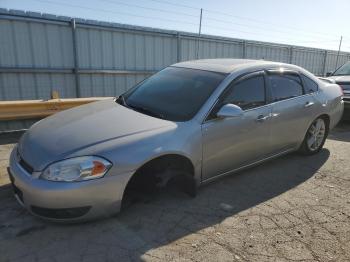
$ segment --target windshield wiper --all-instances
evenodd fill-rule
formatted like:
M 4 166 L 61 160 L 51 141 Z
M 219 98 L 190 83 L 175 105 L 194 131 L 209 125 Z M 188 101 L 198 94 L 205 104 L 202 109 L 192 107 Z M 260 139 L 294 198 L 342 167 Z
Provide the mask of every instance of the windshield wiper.
M 128 104 L 128 107 L 135 110 L 135 111 L 146 114 L 147 115 L 162 119 L 164 119 L 164 115 L 160 113 L 155 112 L 147 108 L 140 106 L 132 105 Z
M 120 95 L 116 100 L 116 102 L 122 105 L 127 106 L 128 106 L 126 102 L 125 97 L 122 95 Z
M 128 108 L 132 109 L 141 113 L 143 113 L 154 117 L 164 119 L 164 115 L 153 111 L 147 108 L 140 106 L 133 105 L 127 104 L 127 103 L 124 96 L 122 95 L 120 95 L 116 100 L 116 102 Z

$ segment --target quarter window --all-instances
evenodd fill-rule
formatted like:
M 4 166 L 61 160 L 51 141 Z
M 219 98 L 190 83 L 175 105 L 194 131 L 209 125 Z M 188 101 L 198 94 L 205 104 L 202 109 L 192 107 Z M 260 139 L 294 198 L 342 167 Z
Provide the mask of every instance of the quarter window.
M 303 80 L 305 91 L 306 94 L 313 93 L 317 91 L 318 89 L 318 85 L 314 81 L 307 77 L 303 75 L 301 75 L 301 76 Z
M 303 94 L 303 88 L 300 77 L 298 75 L 294 74 L 271 74 L 273 75 L 269 75 L 269 82 L 271 87 L 272 97 L 272 101 L 274 102 L 283 100 L 295 97 L 300 96 Z
M 229 90 L 228 95 L 223 99 L 223 104 L 231 103 L 241 107 L 244 110 L 250 109 L 261 106 L 265 104 L 265 93 L 264 76 L 256 76 L 251 78 L 250 78 L 234 84 L 231 90 Z

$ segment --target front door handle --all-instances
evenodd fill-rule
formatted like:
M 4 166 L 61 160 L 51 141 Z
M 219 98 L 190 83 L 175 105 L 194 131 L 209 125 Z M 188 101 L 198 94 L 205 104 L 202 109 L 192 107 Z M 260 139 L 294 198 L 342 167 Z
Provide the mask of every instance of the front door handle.
M 256 120 L 258 122 L 263 122 L 269 118 L 269 115 L 265 116 L 263 115 L 259 115 Z
M 314 105 L 314 102 L 310 101 L 309 101 L 305 103 L 304 107 L 306 108 L 310 107 Z

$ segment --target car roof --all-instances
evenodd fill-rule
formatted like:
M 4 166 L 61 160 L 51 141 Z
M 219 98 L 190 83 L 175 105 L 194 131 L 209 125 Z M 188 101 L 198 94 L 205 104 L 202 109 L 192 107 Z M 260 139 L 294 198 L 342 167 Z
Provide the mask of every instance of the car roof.
M 284 65 L 289 66 L 288 64 L 274 62 L 262 60 L 239 59 L 238 59 L 203 59 L 199 60 L 195 60 L 177 63 L 171 66 L 180 67 L 196 69 L 216 72 L 225 73 L 230 73 L 237 69 L 241 68 L 261 66 L 274 66 L 278 65 L 280 66 Z

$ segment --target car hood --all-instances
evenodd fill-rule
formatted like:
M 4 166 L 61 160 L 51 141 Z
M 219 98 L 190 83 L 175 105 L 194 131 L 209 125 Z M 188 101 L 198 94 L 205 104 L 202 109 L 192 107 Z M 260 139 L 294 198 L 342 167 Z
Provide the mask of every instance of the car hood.
M 346 75 L 342 76 L 332 76 L 327 78 L 332 79 L 336 81 L 337 82 L 349 82 L 350 84 L 350 75 Z
M 101 143 L 158 129 L 174 126 L 173 122 L 168 121 L 148 116 L 127 108 L 118 104 L 112 99 L 106 100 L 85 105 L 61 112 L 40 121 L 33 125 L 22 137 L 19 143 L 18 149 L 19 153 L 25 162 L 31 166 L 36 171 L 40 171 L 49 164 L 69 157 L 78 151 Z

